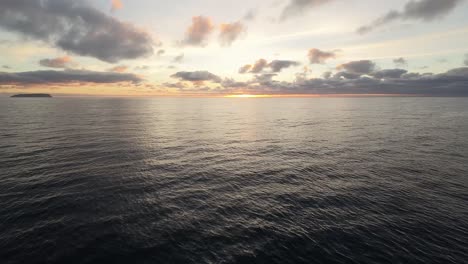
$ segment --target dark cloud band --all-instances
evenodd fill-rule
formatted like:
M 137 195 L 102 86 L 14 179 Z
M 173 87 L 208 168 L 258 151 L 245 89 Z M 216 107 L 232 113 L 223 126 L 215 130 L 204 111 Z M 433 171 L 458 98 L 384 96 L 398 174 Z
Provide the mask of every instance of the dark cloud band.
M 100 72 L 77 70 L 66 70 L 64 71 L 40 71 L 20 72 L 12 73 L 0 72 L 0 85 L 28 85 L 51 84 L 89 83 L 113 83 L 128 82 L 137 83 L 143 81 L 143 79 L 133 74 L 129 74 L 109 72 Z

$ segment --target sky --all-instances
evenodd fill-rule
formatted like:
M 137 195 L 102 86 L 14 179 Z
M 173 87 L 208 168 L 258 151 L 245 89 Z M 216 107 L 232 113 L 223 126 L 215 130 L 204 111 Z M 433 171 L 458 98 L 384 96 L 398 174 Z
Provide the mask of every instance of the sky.
M 170 96 L 230 96 L 261 95 L 265 96 L 378 95 L 468 96 L 468 1 L 464 0 L 253 0 L 180 0 L 176 1 L 150 0 L 0 0 L 0 94 L 7 95 L 17 93 L 49 93 L 63 95 Z

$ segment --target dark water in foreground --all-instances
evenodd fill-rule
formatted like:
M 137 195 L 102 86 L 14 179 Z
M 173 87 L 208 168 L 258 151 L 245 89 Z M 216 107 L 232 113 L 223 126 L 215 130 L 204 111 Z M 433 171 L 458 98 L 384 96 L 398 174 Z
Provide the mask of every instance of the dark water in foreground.
M 468 99 L 442 98 L 352 98 L 288 99 L 20 99 L 0 98 L 0 263 L 344 263 L 468 263 Z

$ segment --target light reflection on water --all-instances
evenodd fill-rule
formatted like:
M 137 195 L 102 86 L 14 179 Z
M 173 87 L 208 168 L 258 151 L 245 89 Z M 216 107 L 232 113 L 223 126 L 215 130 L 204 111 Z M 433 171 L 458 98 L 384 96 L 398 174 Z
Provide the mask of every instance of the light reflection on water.
M 467 206 L 468 109 L 467 98 L 268 98 L 256 99 L 208 98 L 120 99 L 82 98 L 21 99 L 0 98 L 0 259 L 7 263 L 279 263 L 461 263 L 467 259 L 468 213 Z

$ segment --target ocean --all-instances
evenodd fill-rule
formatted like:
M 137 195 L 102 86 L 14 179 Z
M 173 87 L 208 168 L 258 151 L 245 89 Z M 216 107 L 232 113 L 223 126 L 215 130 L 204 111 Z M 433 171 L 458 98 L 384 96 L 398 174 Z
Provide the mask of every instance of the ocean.
M 468 263 L 468 98 L 418 98 L 414 97 L 354 98 L 57 98 L 48 99 L 18 98 L 0 98 L 0 264 L 56 263 L 395 263 Z

